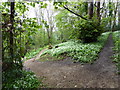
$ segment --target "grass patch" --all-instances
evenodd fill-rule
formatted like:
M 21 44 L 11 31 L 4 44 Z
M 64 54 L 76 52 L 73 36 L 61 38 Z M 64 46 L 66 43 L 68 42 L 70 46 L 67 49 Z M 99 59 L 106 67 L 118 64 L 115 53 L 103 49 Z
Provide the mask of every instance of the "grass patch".
M 114 49 L 113 47 L 114 53 L 113 58 L 113 62 L 115 62 L 118 70 L 118 74 L 120 74 L 120 31 L 116 31 L 114 32 L 113 33 L 114 46 Z
M 47 55 L 45 54 L 58 57 L 59 56 L 65 53 L 67 53 L 67 56 L 69 56 L 73 58 L 74 60 L 74 62 L 81 62 L 86 63 L 90 62 L 92 63 L 98 56 L 98 54 L 103 46 L 104 46 L 105 41 L 107 40 L 108 36 L 110 33 L 111 32 L 105 32 L 107 33 L 103 33 L 98 39 L 98 42 L 86 44 L 81 43 L 78 41 L 72 41 L 74 40 L 66 42 L 55 45 L 54 47 L 54 48 L 46 50 L 42 55 Z M 57 46 L 57 48 L 55 48 L 55 46 Z

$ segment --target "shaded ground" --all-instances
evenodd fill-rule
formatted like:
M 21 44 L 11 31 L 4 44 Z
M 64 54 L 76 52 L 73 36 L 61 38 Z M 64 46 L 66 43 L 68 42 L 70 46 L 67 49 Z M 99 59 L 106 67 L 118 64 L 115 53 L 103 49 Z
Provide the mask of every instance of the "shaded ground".
M 75 88 L 73 87 L 80 88 L 89 88 L 91 87 L 96 88 L 94 87 L 101 88 L 115 88 L 119 87 L 118 79 L 119 79 L 118 75 L 116 73 L 116 66 L 113 64 L 111 59 L 109 58 L 113 55 L 112 46 L 113 48 L 113 43 L 112 36 L 110 35 L 107 42 L 106 43 L 103 49 L 99 55 L 99 59 L 97 60 L 92 64 L 86 64 L 82 65 L 79 63 L 73 63 L 71 59 L 69 57 L 63 60 L 57 61 L 48 61 L 44 62 L 36 61 L 33 62 L 32 60 L 26 61 L 24 64 L 25 67 L 29 68 L 39 77 L 40 75 L 40 77 L 44 76 L 46 78 L 43 82 L 49 86 L 51 87 L 64 88 Z

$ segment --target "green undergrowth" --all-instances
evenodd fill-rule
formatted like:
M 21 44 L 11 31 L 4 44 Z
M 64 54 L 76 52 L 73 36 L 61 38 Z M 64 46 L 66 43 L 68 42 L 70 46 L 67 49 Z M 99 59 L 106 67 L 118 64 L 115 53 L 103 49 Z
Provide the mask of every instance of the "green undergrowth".
M 36 57 L 37 53 L 38 55 L 40 51 L 48 47 L 49 46 L 44 46 L 46 47 L 35 49 L 34 49 L 26 53 L 24 61 L 25 60 L 26 60 Z
M 5 88 L 22 88 L 20 89 L 25 88 L 34 88 L 43 87 L 44 86 L 42 82 L 42 77 L 40 81 L 40 78 L 38 81 L 38 79 L 34 73 L 30 71 L 20 70 L 12 70 L 10 71 L 5 72 L 7 73 L 3 72 L 2 74 L 3 78 L 3 82 L 2 87 Z
M 25 58 L 26 56 L 26 60 L 29 59 L 33 58 L 44 48 L 38 48 L 40 49 L 34 49 L 26 53 Z
M 113 51 L 114 49 L 113 62 L 115 62 L 118 70 L 119 75 L 120 73 L 120 31 L 117 31 L 113 32 L 113 34 L 114 46 Z
M 73 58 L 74 62 L 81 62 L 86 63 L 90 62 L 92 63 L 96 58 L 97 60 L 98 54 L 104 45 L 105 41 L 107 40 L 108 36 L 110 33 L 111 32 L 107 32 L 105 33 L 104 33 L 99 37 L 97 42 L 85 44 L 79 42 L 81 41 L 72 40 L 62 43 L 56 45 L 51 49 L 46 50 L 42 55 L 43 56 L 47 54 L 51 55 L 52 56 L 59 56 L 63 54 L 67 54 L 67 56 L 69 56 Z

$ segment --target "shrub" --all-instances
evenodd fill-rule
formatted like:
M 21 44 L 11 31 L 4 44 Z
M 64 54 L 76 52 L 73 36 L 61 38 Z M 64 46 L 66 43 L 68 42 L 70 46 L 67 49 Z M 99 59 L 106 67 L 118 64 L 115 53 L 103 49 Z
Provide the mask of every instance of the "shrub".
M 85 43 L 96 42 L 98 37 L 100 36 L 103 31 L 101 26 L 99 24 L 98 26 L 98 22 L 97 24 L 95 20 L 95 22 L 93 21 L 84 21 L 80 23 L 79 26 L 80 29 L 79 32 L 80 33 L 79 38 L 80 39 Z

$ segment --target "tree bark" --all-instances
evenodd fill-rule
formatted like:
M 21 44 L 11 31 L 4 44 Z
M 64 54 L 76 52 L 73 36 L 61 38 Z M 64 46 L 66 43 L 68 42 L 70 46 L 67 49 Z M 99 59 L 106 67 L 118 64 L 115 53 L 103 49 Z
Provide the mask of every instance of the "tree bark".
M 93 8 L 93 2 L 89 2 L 88 7 L 88 11 L 89 19 L 92 19 L 93 15 L 93 10 L 94 6 Z
M 1 72 L 0 78 L 0 82 L 1 80 L 2 81 L 2 46 L 3 48 L 2 39 L 2 25 L 0 21 L 0 74 Z M 1 89 L 2 87 L 2 83 L 3 82 L 1 82 L 0 87 Z M 2 19 L 0 16 L 0 20 Z M 0 15 L 1 17 L 1 12 Z
M 14 46 L 13 38 L 14 26 L 14 17 L 15 9 L 14 11 L 15 2 L 11 2 L 10 11 L 11 9 L 10 20 L 11 25 L 10 30 L 10 38 L 9 36 L 10 42 L 10 53 L 11 59 L 12 61 L 14 56 L 12 55 L 14 55 L 13 52 L 13 44 Z
M 97 2 L 97 18 L 100 25 L 100 18 L 101 20 L 100 13 L 100 0 Z
M 104 0 L 102 6 L 103 7 L 99 9 L 102 9 L 100 15 L 100 21 L 104 16 L 105 18 L 107 14 L 106 3 L 105 5 L 105 0 Z
M 48 40 L 48 44 L 52 43 L 50 41 L 51 38 L 50 35 L 49 28 L 47 28 L 47 32 Z
M 118 24 L 120 28 L 120 5 L 118 6 Z M 119 3 L 120 4 L 120 3 Z
M 114 31 L 115 30 L 116 22 L 116 18 L 118 5 L 118 1 L 116 4 L 116 6 L 114 12 L 114 18 L 112 30 Z
M 111 0 L 109 0 L 109 14 L 110 20 L 109 23 L 111 31 L 112 29 L 112 22 L 111 17 L 112 19 L 112 14 L 113 10 L 112 9 L 112 5 L 111 7 L 112 3 Z
M 88 2 L 84 2 L 86 15 L 88 14 Z

